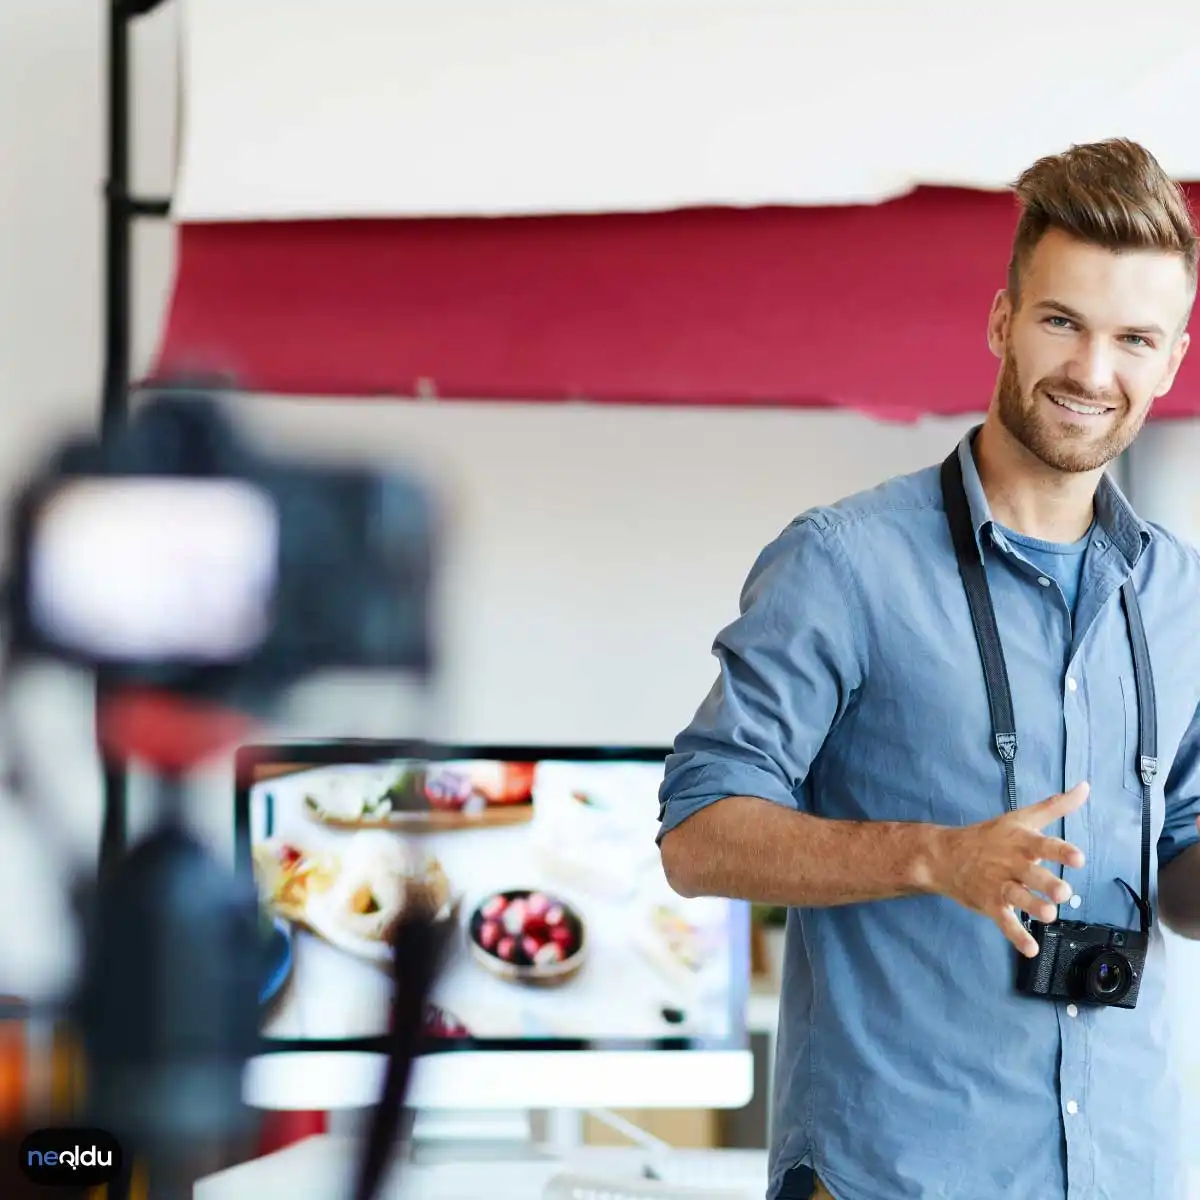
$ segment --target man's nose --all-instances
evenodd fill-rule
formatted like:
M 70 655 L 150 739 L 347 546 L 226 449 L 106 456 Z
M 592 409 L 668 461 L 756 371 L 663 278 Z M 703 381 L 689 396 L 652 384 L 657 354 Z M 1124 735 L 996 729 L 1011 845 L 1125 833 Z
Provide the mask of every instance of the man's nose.
M 1115 381 L 1115 372 L 1112 349 L 1103 338 L 1086 338 L 1081 341 L 1078 352 L 1071 361 L 1067 374 L 1071 380 L 1090 393 L 1097 394 L 1107 393 L 1113 388 Z

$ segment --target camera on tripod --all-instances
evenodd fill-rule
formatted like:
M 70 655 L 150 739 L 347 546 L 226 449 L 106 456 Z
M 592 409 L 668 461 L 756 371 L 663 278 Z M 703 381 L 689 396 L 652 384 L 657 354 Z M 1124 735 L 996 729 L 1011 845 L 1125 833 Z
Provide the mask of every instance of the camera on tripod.
M 1018 959 L 1017 989 L 1024 993 L 1045 998 L 1131 1009 L 1136 1007 L 1149 941 L 1149 933 L 1112 926 L 1068 920 L 1057 920 L 1049 924 L 1031 920 L 1027 928 L 1040 947 L 1036 957 Z
M 419 485 L 403 475 L 356 465 L 318 465 L 271 456 L 249 444 L 211 393 L 178 389 L 150 396 L 115 436 L 67 443 L 17 500 L 7 604 L 15 653 L 47 655 L 104 673 L 110 687 L 148 689 L 254 712 L 269 708 L 283 688 L 320 669 L 431 671 L 431 587 L 437 531 L 433 505 Z
M 229 869 L 189 827 L 184 813 L 188 779 L 205 760 L 227 748 L 256 720 L 272 717 L 287 688 L 322 670 L 433 673 L 433 588 L 439 532 L 434 503 L 417 480 L 367 464 L 318 465 L 268 454 L 241 434 L 215 392 L 175 387 L 145 397 L 128 421 L 105 438 L 85 437 L 63 444 L 17 499 L 4 598 L 8 659 L 56 659 L 98 674 L 96 738 L 107 763 L 137 762 L 150 776 L 155 813 L 150 832 L 94 877 L 88 871 L 75 890 L 84 935 L 82 960 L 68 1005 L 85 1059 L 85 1117 L 147 1162 L 152 1192 L 184 1193 L 187 1160 L 245 1137 L 254 1120 L 243 1100 L 243 1068 L 260 1047 L 259 998 L 265 965 L 258 891 L 246 868 Z M 434 962 L 433 932 L 416 923 L 396 932 L 394 989 L 401 1015 L 390 1069 L 407 1071 Z

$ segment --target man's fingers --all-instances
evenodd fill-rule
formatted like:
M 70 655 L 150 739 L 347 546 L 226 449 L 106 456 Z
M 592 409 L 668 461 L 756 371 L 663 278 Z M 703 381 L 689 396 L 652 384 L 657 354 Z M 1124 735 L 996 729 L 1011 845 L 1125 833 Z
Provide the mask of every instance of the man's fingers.
M 1057 906 L 1041 895 L 1036 895 L 1029 889 L 1013 882 L 1007 887 L 1004 899 L 1013 908 L 1024 912 L 1044 923 L 1050 923 L 1057 918 Z
M 1029 932 L 1023 926 L 1012 908 L 1007 906 L 997 911 L 994 918 L 1001 931 L 1020 953 L 1029 958 L 1037 957 L 1038 944 Z
M 1043 895 L 1056 904 L 1066 903 L 1072 895 L 1072 890 L 1069 884 L 1047 868 L 1034 865 L 1029 870 L 1022 881 L 1028 890 Z
M 1019 810 L 1031 828 L 1042 828 L 1053 821 L 1079 809 L 1087 800 L 1091 786 L 1086 782 L 1081 782 L 1068 791 Z
M 1079 848 L 1061 839 L 1038 835 L 1031 845 L 1030 852 L 1032 860 L 1039 862 L 1055 862 L 1077 869 L 1084 865 L 1085 857 Z

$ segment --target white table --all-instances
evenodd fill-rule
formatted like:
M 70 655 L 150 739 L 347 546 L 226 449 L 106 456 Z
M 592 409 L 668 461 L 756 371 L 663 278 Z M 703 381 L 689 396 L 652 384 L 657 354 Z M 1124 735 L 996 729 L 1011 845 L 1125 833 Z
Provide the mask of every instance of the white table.
M 448 1162 L 435 1165 L 401 1164 L 384 1191 L 384 1200 L 522 1200 L 540 1200 L 543 1188 L 553 1175 L 569 1168 L 609 1176 L 636 1178 L 646 1158 L 644 1150 L 596 1147 L 571 1152 L 569 1160 L 549 1158 L 508 1161 Z M 351 1190 L 350 1169 L 356 1161 L 357 1141 L 329 1135 L 313 1137 L 273 1154 L 198 1181 L 193 1200 L 262 1200 L 283 1196 L 290 1200 L 343 1200 Z M 711 1186 L 727 1187 L 740 1180 L 748 1200 L 761 1200 L 765 1194 L 766 1152 L 681 1150 L 673 1152 L 691 1166 L 702 1166 L 696 1179 L 707 1178 Z
M 317 1135 L 277 1153 L 208 1177 L 195 1185 L 194 1200 L 261 1200 L 276 1196 L 294 1200 L 344 1200 L 350 1188 L 349 1173 L 358 1142 L 342 1137 Z M 457 1163 L 415 1167 L 404 1163 L 384 1191 L 385 1200 L 538 1200 L 548 1180 L 568 1164 L 549 1157 L 542 1160 Z M 766 1153 L 739 1151 L 679 1151 L 675 1153 L 705 1167 L 712 1186 L 730 1186 L 735 1177 L 745 1178 L 748 1165 L 756 1163 L 764 1186 L 746 1191 L 747 1200 L 762 1200 L 765 1191 Z M 569 1167 L 620 1176 L 636 1175 L 646 1157 L 642 1150 L 620 1148 L 591 1148 L 570 1154 Z M 1200 1200 L 1200 1168 L 1194 1168 L 1187 1195 L 1193 1200 Z

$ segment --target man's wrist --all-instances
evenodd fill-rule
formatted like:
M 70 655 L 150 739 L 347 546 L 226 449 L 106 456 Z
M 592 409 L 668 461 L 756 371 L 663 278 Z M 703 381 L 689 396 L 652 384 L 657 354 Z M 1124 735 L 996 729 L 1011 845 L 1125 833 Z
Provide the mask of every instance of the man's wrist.
M 909 865 L 908 887 L 914 893 L 928 895 L 939 895 L 944 893 L 944 881 L 949 864 L 954 861 L 954 845 L 956 830 L 950 827 L 923 823 L 913 823 L 909 831 L 912 842 L 911 850 L 906 857 Z

